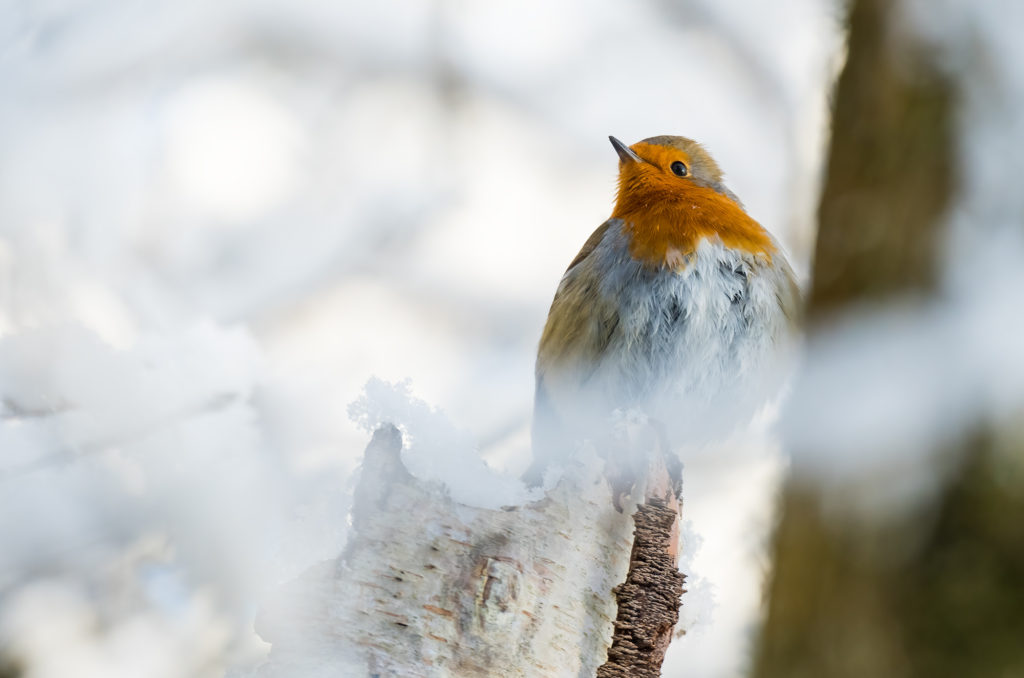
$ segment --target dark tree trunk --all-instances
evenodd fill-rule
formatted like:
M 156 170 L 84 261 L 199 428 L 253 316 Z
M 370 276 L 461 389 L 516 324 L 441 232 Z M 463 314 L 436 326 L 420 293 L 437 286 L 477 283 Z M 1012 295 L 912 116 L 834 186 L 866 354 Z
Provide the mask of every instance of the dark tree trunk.
M 996 677 L 1024 675 L 1024 463 L 1007 463 L 1024 458 L 1021 433 L 979 422 L 974 432 L 945 442 L 944 448 L 914 458 L 948 460 L 954 471 L 945 475 L 936 497 L 909 512 L 879 511 L 866 516 L 853 507 L 854 499 L 864 502 L 863 487 L 827 491 L 814 477 L 796 472 L 783 492 L 780 523 L 774 541 L 774 569 L 767 592 L 768 614 L 754 660 L 753 675 L 759 678 Z M 956 93 L 952 80 L 939 73 L 934 55 L 894 28 L 899 3 L 888 0 L 857 0 L 851 7 L 849 60 L 838 84 L 828 174 L 820 208 L 820 227 L 808 313 L 811 323 L 809 344 L 816 342 L 815 331 L 846 310 L 866 304 L 879 304 L 910 293 L 923 301 L 934 296 L 943 258 L 944 216 L 957 182 L 954 129 Z

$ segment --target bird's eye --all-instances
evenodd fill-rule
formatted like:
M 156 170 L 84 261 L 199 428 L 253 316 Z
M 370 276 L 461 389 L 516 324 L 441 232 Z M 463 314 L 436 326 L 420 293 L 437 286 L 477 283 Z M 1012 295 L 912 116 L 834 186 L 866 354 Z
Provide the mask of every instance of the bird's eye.
M 676 161 L 671 164 L 670 168 L 675 175 L 682 177 L 687 176 L 688 172 L 686 165 L 679 161 Z

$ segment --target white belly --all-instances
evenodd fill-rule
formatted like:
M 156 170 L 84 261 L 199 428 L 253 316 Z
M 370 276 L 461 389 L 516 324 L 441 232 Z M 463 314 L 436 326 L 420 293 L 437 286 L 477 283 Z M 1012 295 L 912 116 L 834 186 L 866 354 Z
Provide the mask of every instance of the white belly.
M 600 298 L 614 301 L 619 320 L 598 362 L 580 379 L 553 380 L 551 398 L 557 409 L 565 411 L 580 406 L 590 423 L 615 409 L 639 409 L 667 424 L 689 429 L 706 428 L 711 436 L 740 420 L 748 420 L 778 382 L 779 352 L 791 326 L 781 306 L 782 288 L 790 284 L 785 273 L 748 253 L 727 248 L 718 242 L 701 241 L 695 254 L 675 269 L 647 270 L 630 257 L 623 235 L 611 232 L 595 250 L 589 263 L 603 271 L 599 285 Z

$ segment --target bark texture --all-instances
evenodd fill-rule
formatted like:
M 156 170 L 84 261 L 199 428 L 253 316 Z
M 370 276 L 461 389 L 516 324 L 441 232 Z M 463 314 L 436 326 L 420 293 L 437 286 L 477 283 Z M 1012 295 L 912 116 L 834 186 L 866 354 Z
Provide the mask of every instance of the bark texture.
M 675 543 L 678 539 L 678 507 L 671 496 L 668 500 L 651 496 L 634 514 L 635 531 L 629 571 L 625 583 L 615 588 L 618 611 L 612 645 L 608 652 L 608 661 L 597 670 L 597 678 L 657 678 L 679 616 L 679 608 L 685 577 L 677 568 Z
M 324 562 L 282 589 L 258 616 L 257 631 L 274 646 L 259 675 L 263 678 L 307 676 L 523 677 L 594 676 L 610 645 L 616 609 L 612 589 L 627 577 L 636 497 L 625 500 L 623 513 L 614 508 L 612 492 L 595 459 L 582 461 L 568 471 L 562 481 L 539 502 L 500 511 L 461 506 L 447 497 L 442 487 L 410 477 L 401 461 L 402 435 L 391 426 L 378 430 L 368 448 L 354 499 L 351 530 L 345 551 L 336 561 Z M 664 521 L 666 508 L 655 513 Z

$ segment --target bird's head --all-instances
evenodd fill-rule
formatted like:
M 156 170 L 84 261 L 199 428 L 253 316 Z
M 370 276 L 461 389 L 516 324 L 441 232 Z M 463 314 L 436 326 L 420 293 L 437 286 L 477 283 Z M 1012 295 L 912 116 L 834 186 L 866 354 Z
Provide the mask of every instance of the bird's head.
M 684 198 L 701 189 L 715 191 L 739 204 L 738 198 L 724 186 L 722 171 L 707 151 L 698 143 L 688 138 L 677 136 L 655 136 L 628 146 L 614 137 L 608 137 L 620 158 L 619 189 L 616 208 L 616 213 L 628 211 L 639 205 L 651 206 Z
M 674 136 L 658 136 L 627 146 L 614 137 L 610 139 L 620 158 L 618 195 L 612 217 L 623 221 L 630 234 L 630 251 L 635 258 L 655 267 L 678 264 L 678 255 L 692 254 L 703 239 L 712 238 L 726 246 L 770 258 L 776 247 L 770 235 L 746 213 L 738 198 L 723 185 L 721 170 L 704 148 L 691 139 Z

